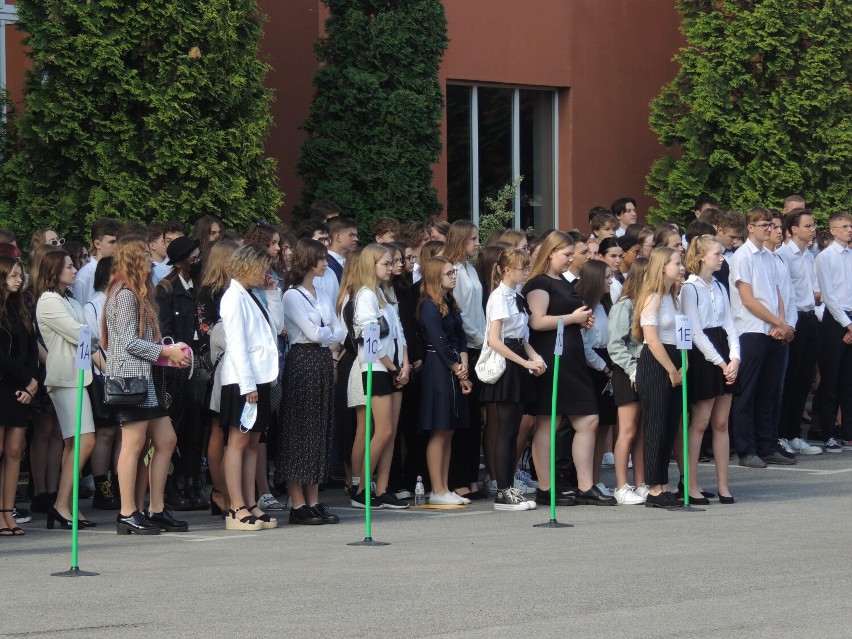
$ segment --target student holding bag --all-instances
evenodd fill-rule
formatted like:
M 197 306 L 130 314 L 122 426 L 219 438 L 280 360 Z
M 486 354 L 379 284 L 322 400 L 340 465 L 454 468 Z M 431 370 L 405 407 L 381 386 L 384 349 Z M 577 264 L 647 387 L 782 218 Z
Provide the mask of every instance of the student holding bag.
M 480 398 L 482 402 L 496 403 L 497 427 L 493 458 L 498 490 L 494 504 L 494 510 L 534 510 L 537 502 L 526 500 L 521 491 L 513 486 L 517 459 L 517 439 L 525 405 L 535 402 L 536 392 L 532 377 L 542 375 L 546 367 L 543 360 L 527 341 L 529 312 L 524 299 L 516 293 L 517 286 L 523 284 L 529 272 L 529 256 L 523 249 L 507 248 L 501 252 L 493 269 L 491 293 L 486 306 L 487 350 L 496 353 L 488 359 L 504 358 L 505 370 L 494 383 L 484 383 Z M 484 353 L 479 360 L 486 358 Z

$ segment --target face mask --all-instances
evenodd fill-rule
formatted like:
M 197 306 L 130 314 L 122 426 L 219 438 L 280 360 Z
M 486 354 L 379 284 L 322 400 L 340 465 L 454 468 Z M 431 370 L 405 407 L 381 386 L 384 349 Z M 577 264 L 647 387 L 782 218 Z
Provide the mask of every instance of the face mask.
M 189 275 L 193 278 L 197 278 L 202 272 L 202 263 L 203 262 L 199 261 L 194 263 L 190 266 Z

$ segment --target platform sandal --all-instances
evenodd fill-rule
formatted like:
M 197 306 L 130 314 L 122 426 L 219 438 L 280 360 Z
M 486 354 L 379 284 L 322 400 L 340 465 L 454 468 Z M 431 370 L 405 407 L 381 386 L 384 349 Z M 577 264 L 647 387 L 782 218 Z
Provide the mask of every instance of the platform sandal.
M 250 512 L 244 505 L 232 510 L 228 510 L 225 518 L 226 530 L 233 531 L 259 531 L 262 527 L 262 522 L 255 517 Z M 238 519 L 236 514 L 241 511 L 245 511 L 249 513 L 248 515 Z
M 263 529 L 272 529 L 277 527 L 278 523 L 277 518 L 272 517 L 263 511 L 256 505 L 249 506 L 248 509 L 257 520 L 261 522 Z M 261 515 L 254 515 L 253 511 L 256 509 L 261 512 Z

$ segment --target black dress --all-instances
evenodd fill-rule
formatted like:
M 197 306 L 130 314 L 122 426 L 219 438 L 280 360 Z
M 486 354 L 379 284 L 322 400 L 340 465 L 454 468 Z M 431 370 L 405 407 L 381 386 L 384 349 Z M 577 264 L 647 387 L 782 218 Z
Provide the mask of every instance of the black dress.
M 594 388 L 589 370 L 586 364 L 580 324 L 565 324 L 563 335 L 563 353 L 560 359 L 560 369 L 557 399 L 557 414 L 564 416 L 597 414 L 598 408 Z M 550 295 L 546 314 L 553 316 L 563 315 L 572 313 L 584 305 L 571 284 L 561 277 L 555 278 L 543 274 L 530 279 L 523 288 L 523 296 L 529 300 L 529 292 L 542 289 Z M 550 415 L 553 386 L 554 350 L 557 330 L 539 331 L 530 328 L 529 343 L 544 360 L 547 366 L 546 372 L 535 379 L 537 391 L 537 415 Z
M 7 313 L 0 327 L 0 426 L 9 427 L 27 427 L 30 407 L 17 401 L 14 392 L 24 389 L 37 374 L 38 362 L 37 341 L 33 330 L 28 331 L 17 314 L 12 311 Z
M 466 341 L 460 313 L 454 309 L 454 300 L 450 297 L 447 301 L 450 310 L 446 316 L 442 317 L 436 304 L 430 300 L 426 300 L 421 304 L 419 321 L 421 333 L 424 340 L 425 354 L 422 375 L 420 427 L 424 431 L 454 430 L 468 427 L 468 399 L 462 395 L 460 382 L 450 368 L 454 364 L 460 362 L 460 354 L 466 350 Z

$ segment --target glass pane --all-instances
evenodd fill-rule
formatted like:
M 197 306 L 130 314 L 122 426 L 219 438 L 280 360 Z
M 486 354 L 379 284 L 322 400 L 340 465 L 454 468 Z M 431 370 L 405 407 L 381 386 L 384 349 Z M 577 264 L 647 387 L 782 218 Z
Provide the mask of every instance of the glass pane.
M 536 231 L 541 232 L 554 226 L 554 171 L 553 158 L 554 142 L 553 119 L 554 91 L 520 90 L 520 173 L 524 178 L 521 187 L 521 228 L 534 227 Z
M 478 87 L 479 139 L 479 167 L 480 215 L 490 213 L 484 204 L 486 196 L 494 198 L 502 187 L 511 182 L 512 170 L 512 89 Z
M 447 220 L 451 222 L 461 219 L 471 219 L 471 86 L 447 85 L 446 95 L 447 121 Z

